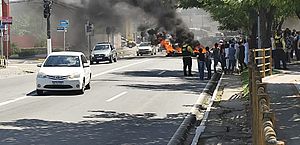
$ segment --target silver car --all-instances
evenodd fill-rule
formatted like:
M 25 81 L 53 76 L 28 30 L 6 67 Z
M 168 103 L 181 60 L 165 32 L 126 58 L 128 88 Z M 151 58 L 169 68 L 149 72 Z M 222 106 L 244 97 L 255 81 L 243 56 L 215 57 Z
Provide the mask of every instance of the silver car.
M 117 62 L 117 52 L 115 48 L 109 43 L 97 43 L 93 49 L 91 53 L 90 62 L 90 64 L 93 64 L 94 62 L 99 63 L 101 61 L 109 61 L 109 63 Z

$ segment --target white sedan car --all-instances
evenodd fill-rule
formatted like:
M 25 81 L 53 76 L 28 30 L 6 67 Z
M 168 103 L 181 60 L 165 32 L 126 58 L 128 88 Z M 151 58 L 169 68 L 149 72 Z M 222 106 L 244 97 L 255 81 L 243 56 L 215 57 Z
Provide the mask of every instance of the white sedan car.
M 36 82 L 36 91 L 38 95 L 42 95 L 46 91 L 66 91 L 75 90 L 82 94 L 84 93 L 86 87 L 88 89 L 90 88 L 91 72 L 90 65 L 84 54 L 80 52 L 53 52 L 48 56 L 42 64 L 37 66 L 41 67 L 37 75 Z

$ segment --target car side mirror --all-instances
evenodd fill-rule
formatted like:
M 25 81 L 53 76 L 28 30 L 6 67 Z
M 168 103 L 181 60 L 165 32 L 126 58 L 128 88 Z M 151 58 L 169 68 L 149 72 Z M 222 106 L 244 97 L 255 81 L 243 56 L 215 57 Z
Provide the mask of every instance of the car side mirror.
M 43 65 L 40 63 L 36 65 L 38 66 L 36 67 L 41 67 Z
M 84 69 L 86 67 L 90 67 L 90 64 L 88 63 L 84 63 L 83 65 Z

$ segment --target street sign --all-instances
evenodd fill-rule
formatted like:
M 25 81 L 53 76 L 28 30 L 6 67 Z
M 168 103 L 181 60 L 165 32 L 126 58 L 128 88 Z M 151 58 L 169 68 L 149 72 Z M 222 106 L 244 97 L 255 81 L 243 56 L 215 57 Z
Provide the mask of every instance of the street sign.
M 68 30 L 64 27 L 57 27 L 57 31 L 60 32 L 66 32 Z
M 3 24 L 12 24 L 12 17 L 1 17 L 2 23 Z
M 60 20 L 59 23 L 59 27 L 61 27 L 68 28 L 69 26 L 69 20 Z

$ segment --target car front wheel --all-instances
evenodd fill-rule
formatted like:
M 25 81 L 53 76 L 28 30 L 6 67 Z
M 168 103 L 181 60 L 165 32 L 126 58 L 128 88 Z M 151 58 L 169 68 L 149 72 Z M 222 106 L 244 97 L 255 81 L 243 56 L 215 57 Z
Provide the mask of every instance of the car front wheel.
M 90 83 L 91 79 L 91 73 L 90 76 L 90 80 L 88 84 L 87 84 L 85 88 L 88 89 L 92 88 L 91 87 Z
M 109 61 L 109 63 L 113 63 L 113 58 L 114 57 L 110 56 Z
M 43 95 L 43 91 L 41 90 L 36 90 L 37 95 Z
M 85 80 L 84 78 L 81 90 L 79 90 L 79 94 L 84 94 L 85 90 Z
M 113 59 L 115 63 L 116 61 L 117 63 L 117 56 Z

